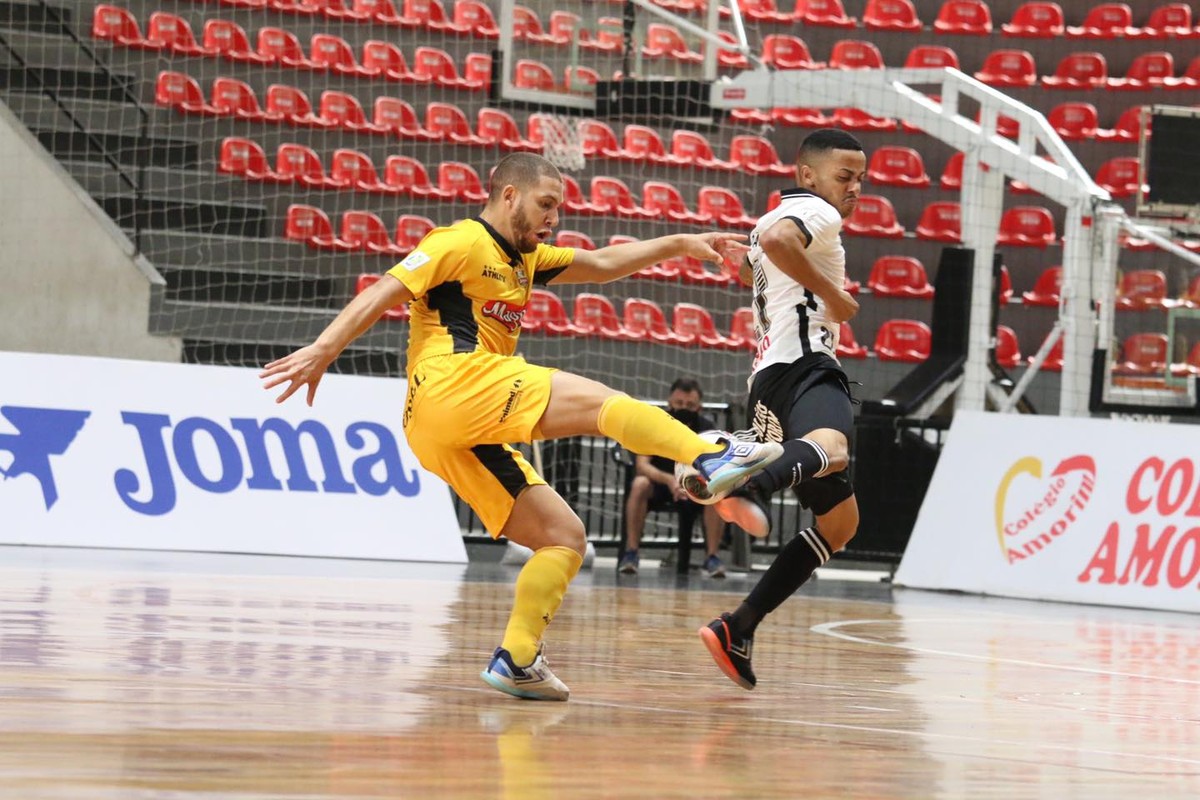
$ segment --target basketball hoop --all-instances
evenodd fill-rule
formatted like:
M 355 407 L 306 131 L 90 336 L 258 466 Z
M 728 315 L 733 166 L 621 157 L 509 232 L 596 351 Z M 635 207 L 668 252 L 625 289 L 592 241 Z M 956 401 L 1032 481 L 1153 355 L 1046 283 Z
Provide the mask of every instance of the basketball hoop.
M 543 144 L 542 153 L 544 157 L 562 171 L 577 172 L 582 171 L 586 163 L 583 147 L 576 120 L 568 116 L 552 114 L 545 117 L 542 129 Z

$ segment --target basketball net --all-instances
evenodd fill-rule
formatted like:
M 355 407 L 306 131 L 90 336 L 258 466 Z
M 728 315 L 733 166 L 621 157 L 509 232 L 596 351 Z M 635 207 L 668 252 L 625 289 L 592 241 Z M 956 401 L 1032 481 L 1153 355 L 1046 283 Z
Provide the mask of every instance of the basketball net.
M 585 165 L 584 151 L 576 120 L 572 117 L 561 115 L 550 115 L 550 119 L 543 129 L 543 156 L 563 172 L 581 172 Z

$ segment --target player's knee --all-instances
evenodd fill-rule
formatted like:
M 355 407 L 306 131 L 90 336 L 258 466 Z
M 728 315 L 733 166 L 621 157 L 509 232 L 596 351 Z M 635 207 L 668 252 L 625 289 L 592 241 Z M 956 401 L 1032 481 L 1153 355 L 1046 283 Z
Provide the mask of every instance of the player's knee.
M 653 490 L 653 485 L 649 478 L 642 475 L 637 475 L 633 480 L 630 486 L 629 496 L 639 502 L 648 502 Z
M 820 474 L 831 474 L 845 470 L 849 465 L 849 447 L 847 437 L 839 431 L 831 429 L 822 429 L 809 433 L 805 438 L 818 444 L 825 453 L 828 461 L 828 467 Z
M 586 532 L 582 522 L 577 516 L 572 519 L 557 520 L 549 525 L 545 533 L 548 546 L 567 547 L 577 552 L 581 556 L 585 555 L 586 547 Z

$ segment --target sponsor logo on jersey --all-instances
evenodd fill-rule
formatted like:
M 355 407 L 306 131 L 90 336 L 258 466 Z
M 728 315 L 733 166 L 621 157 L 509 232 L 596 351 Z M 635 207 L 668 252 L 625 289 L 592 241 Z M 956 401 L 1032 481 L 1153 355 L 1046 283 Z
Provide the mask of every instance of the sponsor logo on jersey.
M 483 277 L 492 279 L 498 281 L 503 282 L 507 281 L 506 277 L 497 267 L 490 265 L 484 265 L 482 272 Z
M 400 262 L 401 266 L 410 271 L 413 271 L 423 266 L 431 261 L 431 257 L 425 253 L 419 250 L 414 250 Z
M 495 319 L 505 326 L 511 333 L 519 329 L 526 311 L 526 306 L 514 306 L 500 300 L 486 302 L 481 309 L 481 314 Z

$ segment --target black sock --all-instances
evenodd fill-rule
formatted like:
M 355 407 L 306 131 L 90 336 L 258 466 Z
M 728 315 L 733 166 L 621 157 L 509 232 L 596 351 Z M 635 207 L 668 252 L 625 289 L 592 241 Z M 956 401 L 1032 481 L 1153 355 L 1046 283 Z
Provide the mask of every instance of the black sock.
M 751 591 L 742 604 L 732 613 L 731 626 L 738 636 L 747 638 L 752 636 L 758 623 L 769 613 L 779 606 L 810 578 L 815 569 L 827 562 L 832 554 L 832 549 L 814 526 L 801 531 L 778 554 L 763 577 Z
M 819 445 L 809 439 L 793 439 L 782 443 L 784 454 L 770 465 L 749 480 L 767 495 L 794 486 L 802 481 L 813 477 L 828 467 L 828 456 Z

